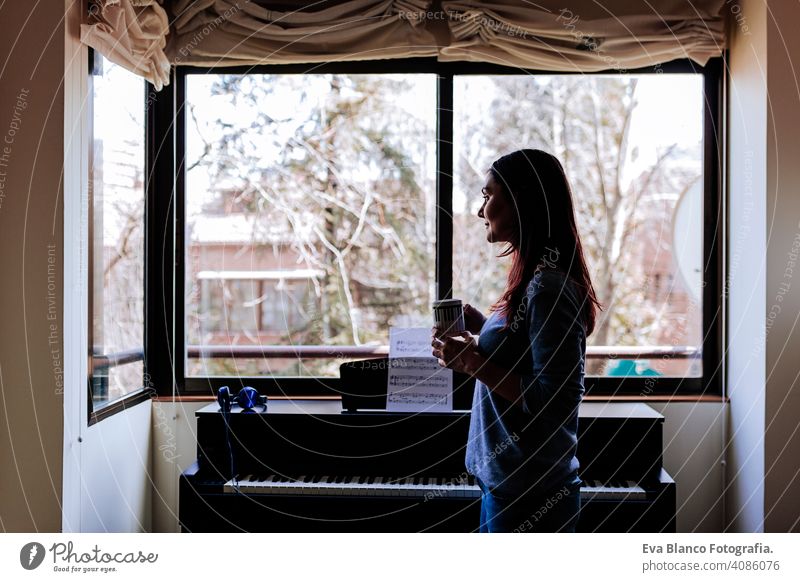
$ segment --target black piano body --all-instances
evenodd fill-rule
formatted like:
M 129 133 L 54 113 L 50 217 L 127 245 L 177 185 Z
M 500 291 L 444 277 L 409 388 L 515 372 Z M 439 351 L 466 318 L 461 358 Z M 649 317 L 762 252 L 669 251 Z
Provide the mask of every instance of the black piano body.
M 227 422 L 215 403 L 197 411 L 198 461 L 180 477 L 179 521 L 183 532 L 404 532 L 408 531 L 469 532 L 478 528 L 480 502 L 475 485 L 464 471 L 464 456 L 470 413 L 465 410 L 442 413 L 395 413 L 382 410 L 357 410 L 347 398 L 341 400 L 271 400 L 267 412 L 233 410 Z M 578 530 L 584 532 L 675 532 L 675 484 L 662 467 L 663 416 L 641 403 L 583 402 L 580 413 L 578 457 L 582 467 L 582 507 Z M 246 483 L 276 482 L 264 488 L 233 487 L 232 470 Z M 351 411 L 342 410 L 343 402 L 350 404 Z M 370 487 L 378 479 L 381 485 Z

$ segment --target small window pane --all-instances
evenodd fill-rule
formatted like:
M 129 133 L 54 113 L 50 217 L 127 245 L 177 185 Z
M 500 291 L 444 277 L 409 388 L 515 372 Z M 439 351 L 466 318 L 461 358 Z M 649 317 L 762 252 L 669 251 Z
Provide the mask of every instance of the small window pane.
M 143 383 L 144 289 L 144 173 L 145 83 L 141 78 L 98 56 L 102 60 L 92 76 L 92 117 L 93 149 L 91 157 L 89 192 L 91 220 L 91 285 L 90 294 L 91 340 L 93 360 L 92 381 L 94 408 L 141 388 Z

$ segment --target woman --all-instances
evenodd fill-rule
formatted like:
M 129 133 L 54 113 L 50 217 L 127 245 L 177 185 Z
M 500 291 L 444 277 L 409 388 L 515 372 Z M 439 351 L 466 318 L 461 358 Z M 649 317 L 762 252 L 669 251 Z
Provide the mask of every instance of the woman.
M 575 220 L 570 188 L 560 162 L 545 151 L 525 149 L 503 156 L 491 165 L 482 191 L 484 200 L 477 216 L 484 219 L 489 243 L 508 243 L 501 255 L 512 259 L 504 293 L 492 307 L 488 320 L 475 307 L 465 306 L 466 333 L 443 338 L 434 327 L 433 354 L 441 365 L 472 375 L 476 380 L 466 458 L 467 470 L 475 476 L 483 492 L 480 532 L 539 531 L 575 531 L 580 507 L 579 463 L 576 457 L 578 409 L 584 391 L 583 384 L 586 337 L 593 331 L 598 303 L 590 278 Z

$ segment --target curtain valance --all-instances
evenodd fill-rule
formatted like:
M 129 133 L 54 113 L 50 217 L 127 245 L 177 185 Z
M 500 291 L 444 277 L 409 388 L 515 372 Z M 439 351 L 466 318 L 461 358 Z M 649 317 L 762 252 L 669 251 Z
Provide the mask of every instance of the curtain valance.
M 302 63 L 433 56 L 442 61 L 476 61 L 543 70 L 587 72 L 603 70 L 626 70 L 649 66 L 686 57 L 702 65 L 725 49 L 725 8 L 730 0 L 620 0 L 588 1 L 539 0 L 535 3 L 506 0 L 483 2 L 456 0 L 433 3 L 429 0 L 361 0 L 306 2 L 288 0 L 283 3 L 242 0 L 94 0 L 87 22 L 81 29 L 81 39 L 113 61 L 148 79 L 158 88 L 168 82 L 170 64 L 213 66 Z
M 310 63 L 427 56 L 435 56 L 438 51 L 436 39 L 426 28 L 424 21 L 413 16 L 430 10 L 430 0 L 354 0 L 338 2 L 297 3 L 302 7 L 295 9 L 269 9 L 256 3 L 237 0 L 206 0 L 202 2 L 178 0 L 172 4 L 173 31 L 168 44 L 167 53 L 172 63 L 211 66 L 248 65 L 264 63 Z
M 574 2 L 559 0 L 539 0 L 535 3 L 506 0 L 488 2 L 444 1 L 443 8 L 448 15 L 452 37 L 451 42 L 440 50 L 439 59 L 443 61 L 486 61 L 504 65 L 546 70 L 589 72 L 601 70 L 625 70 L 650 66 L 680 58 L 687 58 L 703 65 L 712 57 L 720 55 L 725 46 L 725 18 L 722 12 L 727 0 L 613 0 Z

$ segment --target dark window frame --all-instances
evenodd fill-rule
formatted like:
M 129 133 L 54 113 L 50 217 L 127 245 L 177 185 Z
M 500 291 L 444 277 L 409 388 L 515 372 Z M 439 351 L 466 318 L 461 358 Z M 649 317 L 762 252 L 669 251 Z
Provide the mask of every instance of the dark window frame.
M 452 209 L 453 123 L 453 78 L 459 75 L 557 75 L 574 73 L 520 69 L 490 64 L 458 62 L 444 63 L 428 58 L 396 60 L 327 63 L 315 65 L 262 65 L 249 67 L 209 68 L 180 66 L 173 69 L 171 83 L 160 92 L 148 95 L 148 138 L 147 175 L 146 288 L 145 373 L 162 396 L 181 395 L 213 395 L 220 386 L 227 385 L 234 389 L 249 385 L 268 395 L 285 396 L 311 396 L 338 395 L 343 387 L 339 378 L 309 377 L 184 377 L 184 270 L 185 180 L 184 172 L 186 75 L 224 72 L 231 74 L 347 74 L 432 73 L 437 75 L 437 193 L 436 288 L 440 298 L 450 297 L 452 283 L 452 222 L 449 218 Z M 586 395 L 664 396 L 709 395 L 722 396 L 722 379 L 724 371 L 723 336 L 723 238 L 725 221 L 722 191 L 724 67 L 722 58 L 714 58 L 702 67 L 688 60 L 677 60 L 651 67 L 626 71 L 622 74 L 701 73 L 704 78 L 703 164 L 704 176 L 704 240 L 702 376 L 697 378 L 643 377 L 585 377 Z M 615 69 L 591 74 L 620 74 Z

